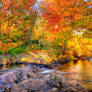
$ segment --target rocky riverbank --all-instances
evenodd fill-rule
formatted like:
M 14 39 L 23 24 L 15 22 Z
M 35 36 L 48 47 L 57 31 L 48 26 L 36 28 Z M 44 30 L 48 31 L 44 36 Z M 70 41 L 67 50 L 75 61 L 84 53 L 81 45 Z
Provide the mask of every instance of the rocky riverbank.
M 69 62 L 69 61 L 63 58 L 59 60 L 53 60 L 47 53 L 39 52 L 29 52 L 27 53 L 22 53 L 15 56 L 5 55 L 1 55 L 0 58 L 0 65 L 3 65 L 1 66 L 6 65 L 14 65 L 19 64 L 17 65 L 22 64 L 31 64 L 29 63 L 34 64 L 32 63 L 41 64 L 39 65 L 44 64 L 46 67 L 46 65 L 50 67 L 50 68 L 54 68 L 58 66 L 62 66 L 61 65 L 66 63 Z
M 60 65 L 68 63 L 71 61 L 75 61 L 75 62 L 79 59 L 71 60 L 73 59 L 69 60 L 66 60 L 68 59 L 61 57 L 63 58 L 58 58 L 57 60 L 53 60 L 48 54 L 49 53 L 37 52 L 29 52 L 27 53 L 22 53 L 14 56 L 8 55 L 0 55 L 0 65 L 5 65 L 9 64 L 7 65 L 16 64 L 27 64 L 32 63 L 43 64 L 48 65 L 53 67 L 53 68 Z M 81 59 L 91 59 L 89 58 L 85 58 L 87 57 L 83 58 Z
M 8 56 L 10 55 L 4 56 L 0 56 L 0 65 L 13 64 L 26 64 L 25 67 L 18 68 L 5 70 L 5 71 L 0 72 L 0 92 L 87 92 L 87 90 L 85 89 L 75 82 L 74 82 L 69 79 L 65 79 L 62 74 L 62 72 L 56 71 L 55 72 L 55 67 L 60 66 L 68 62 L 70 62 L 63 58 L 59 61 L 53 60 L 49 57 L 47 53 L 37 52 L 29 52 L 25 54 L 22 54 L 24 53 L 14 56 Z
M 25 64 L 32 63 L 45 64 L 50 64 L 53 60 L 49 57 L 47 53 L 39 52 L 29 52 L 27 53 L 22 53 L 14 56 L 6 55 L 0 55 L 0 65 L 9 64 L 17 64 L 18 63 L 19 64 L 24 63 Z
M 5 71 L 7 72 L 2 72 L 2 74 L 0 76 L 0 92 L 88 92 L 85 89 L 78 84 L 74 82 L 73 82 L 70 80 L 65 79 L 62 75 L 62 72 L 56 71 L 53 69 L 48 68 L 43 65 L 45 67 L 43 68 L 39 67 L 41 66 L 37 67 L 37 64 L 32 64 L 34 65 L 30 64 L 32 65 L 27 65 L 26 67 L 18 68 Z

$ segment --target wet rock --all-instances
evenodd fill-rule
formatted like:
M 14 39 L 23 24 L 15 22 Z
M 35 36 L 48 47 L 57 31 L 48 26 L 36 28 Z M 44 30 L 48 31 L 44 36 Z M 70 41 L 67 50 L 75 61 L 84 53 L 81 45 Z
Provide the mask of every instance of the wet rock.
M 47 78 L 35 79 L 35 80 L 30 78 L 30 79 L 24 81 L 18 84 L 14 85 L 12 89 L 11 88 L 11 92 L 21 92 L 26 89 L 30 91 L 28 92 L 37 92 L 35 91 L 39 92 L 42 92 L 43 89 L 43 92 L 49 92 L 47 91 L 53 92 L 58 88 L 57 85 L 59 83 L 54 80 L 56 79 L 51 79 L 49 76 L 47 80 Z M 55 88 L 56 88 L 56 89 L 55 90 Z
M 35 68 L 46 68 L 44 69 L 48 68 L 46 69 L 51 69 L 52 67 L 48 65 L 44 64 L 31 63 L 29 64 L 27 64 L 26 67 Z
M 49 70 L 45 70 L 43 71 L 42 69 L 42 73 L 39 69 L 39 66 L 38 68 L 36 67 L 21 67 L 23 68 L 18 68 L 10 70 L 1 75 L 0 76 L 0 92 L 88 92 L 85 89 L 78 84 L 71 81 L 69 81 L 67 80 L 62 77 L 62 73 L 59 72 L 52 69 L 51 70 L 50 68 L 50 72 L 46 72 L 49 71 Z
M 11 92 L 21 92 L 26 89 L 32 91 L 37 91 L 42 90 L 43 86 L 44 84 L 45 86 L 45 82 L 42 80 L 34 80 L 30 78 L 30 79 L 23 81 L 23 82 L 16 85 L 14 85 L 14 86 L 11 90 Z
M 49 74 L 49 77 L 48 75 L 44 75 L 41 79 L 31 79 L 31 78 L 20 83 L 13 86 L 11 90 L 11 92 L 22 92 L 23 90 L 27 90 L 29 92 L 87 92 L 84 88 L 79 85 L 80 84 L 69 82 L 71 81 L 67 81 L 64 79 L 60 79 L 62 78 L 58 76 L 58 78 L 55 77 L 55 73 L 51 73 L 53 74 Z
M 31 68 L 25 67 L 21 68 L 19 68 L 11 70 L 12 71 L 7 71 L 6 73 L 1 75 L 0 78 L 0 89 L 3 90 L 12 88 L 14 84 L 17 84 L 21 82 L 30 78 L 33 79 L 39 78 L 41 75 L 41 74 L 38 69 L 35 70 Z M 1 92 L 2 92 L 2 91 L 1 90 Z

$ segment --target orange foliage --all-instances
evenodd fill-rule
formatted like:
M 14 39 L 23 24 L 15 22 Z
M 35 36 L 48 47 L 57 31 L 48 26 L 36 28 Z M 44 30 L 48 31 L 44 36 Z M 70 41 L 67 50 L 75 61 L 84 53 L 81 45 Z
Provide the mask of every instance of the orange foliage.
M 22 31 L 29 28 L 31 27 L 29 25 L 32 25 L 31 21 L 30 23 L 27 23 L 25 24 L 29 24 L 28 25 L 24 30 L 25 23 L 26 19 L 25 17 L 28 16 L 26 12 L 27 10 L 29 14 L 34 14 L 33 9 L 32 11 L 32 7 L 35 2 L 35 0 L 2 0 L 0 1 L 3 6 L 0 6 L 0 41 L 1 39 L 0 44 L 0 52 L 2 52 L 8 50 L 12 48 L 14 48 L 22 44 L 23 44 L 23 43 L 27 37 L 23 38 L 25 34 L 26 35 L 27 35 L 26 32 Z M 29 22 L 31 20 L 31 16 L 30 18 Z M 28 19 L 27 20 L 28 22 Z
M 43 13 L 43 15 L 46 19 L 47 21 L 48 19 L 48 22 L 55 30 L 52 29 L 53 32 L 54 30 L 55 32 L 56 28 L 52 26 L 58 25 L 57 31 L 59 28 L 66 27 L 71 24 L 72 24 L 72 26 L 75 21 L 79 21 L 84 18 L 82 17 L 85 16 L 85 12 L 87 12 L 88 8 L 86 8 L 89 4 L 90 6 L 90 2 L 86 2 L 83 0 L 46 0 L 42 3 L 45 5 L 42 6 L 41 4 L 41 6 L 43 10 L 42 15 Z

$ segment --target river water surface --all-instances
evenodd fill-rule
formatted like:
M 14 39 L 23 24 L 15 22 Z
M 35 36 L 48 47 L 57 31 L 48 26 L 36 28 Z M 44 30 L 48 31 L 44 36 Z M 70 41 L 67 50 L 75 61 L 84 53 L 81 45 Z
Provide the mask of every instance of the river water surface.
M 80 60 L 74 63 L 72 60 L 70 63 L 66 64 L 62 67 L 58 67 L 59 72 L 60 71 L 63 71 L 64 72 L 63 75 L 65 78 L 70 79 L 73 81 L 74 81 L 78 83 L 84 87 L 85 88 L 89 90 L 92 90 L 92 59 L 88 60 Z

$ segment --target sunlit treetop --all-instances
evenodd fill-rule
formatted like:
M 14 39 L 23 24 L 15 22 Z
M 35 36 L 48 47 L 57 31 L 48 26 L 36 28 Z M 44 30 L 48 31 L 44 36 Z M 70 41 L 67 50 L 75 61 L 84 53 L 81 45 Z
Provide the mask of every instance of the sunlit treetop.
M 89 8 L 87 7 L 91 5 L 91 1 L 85 2 L 87 1 L 81 0 L 44 0 L 43 5 L 41 5 L 42 9 L 43 9 L 42 14 L 51 26 L 54 26 L 59 25 L 59 27 L 70 25 L 74 26 L 76 23 L 75 24 L 76 20 L 78 22 L 81 20 L 83 20 L 84 16 L 86 17 L 88 16 L 89 18 L 90 12 L 88 14 L 87 13 L 89 9 Z M 83 21 L 83 24 L 79 24 L 78 26 L 85 26 Z M 85 15 L 86 13 L 87 15 Z

